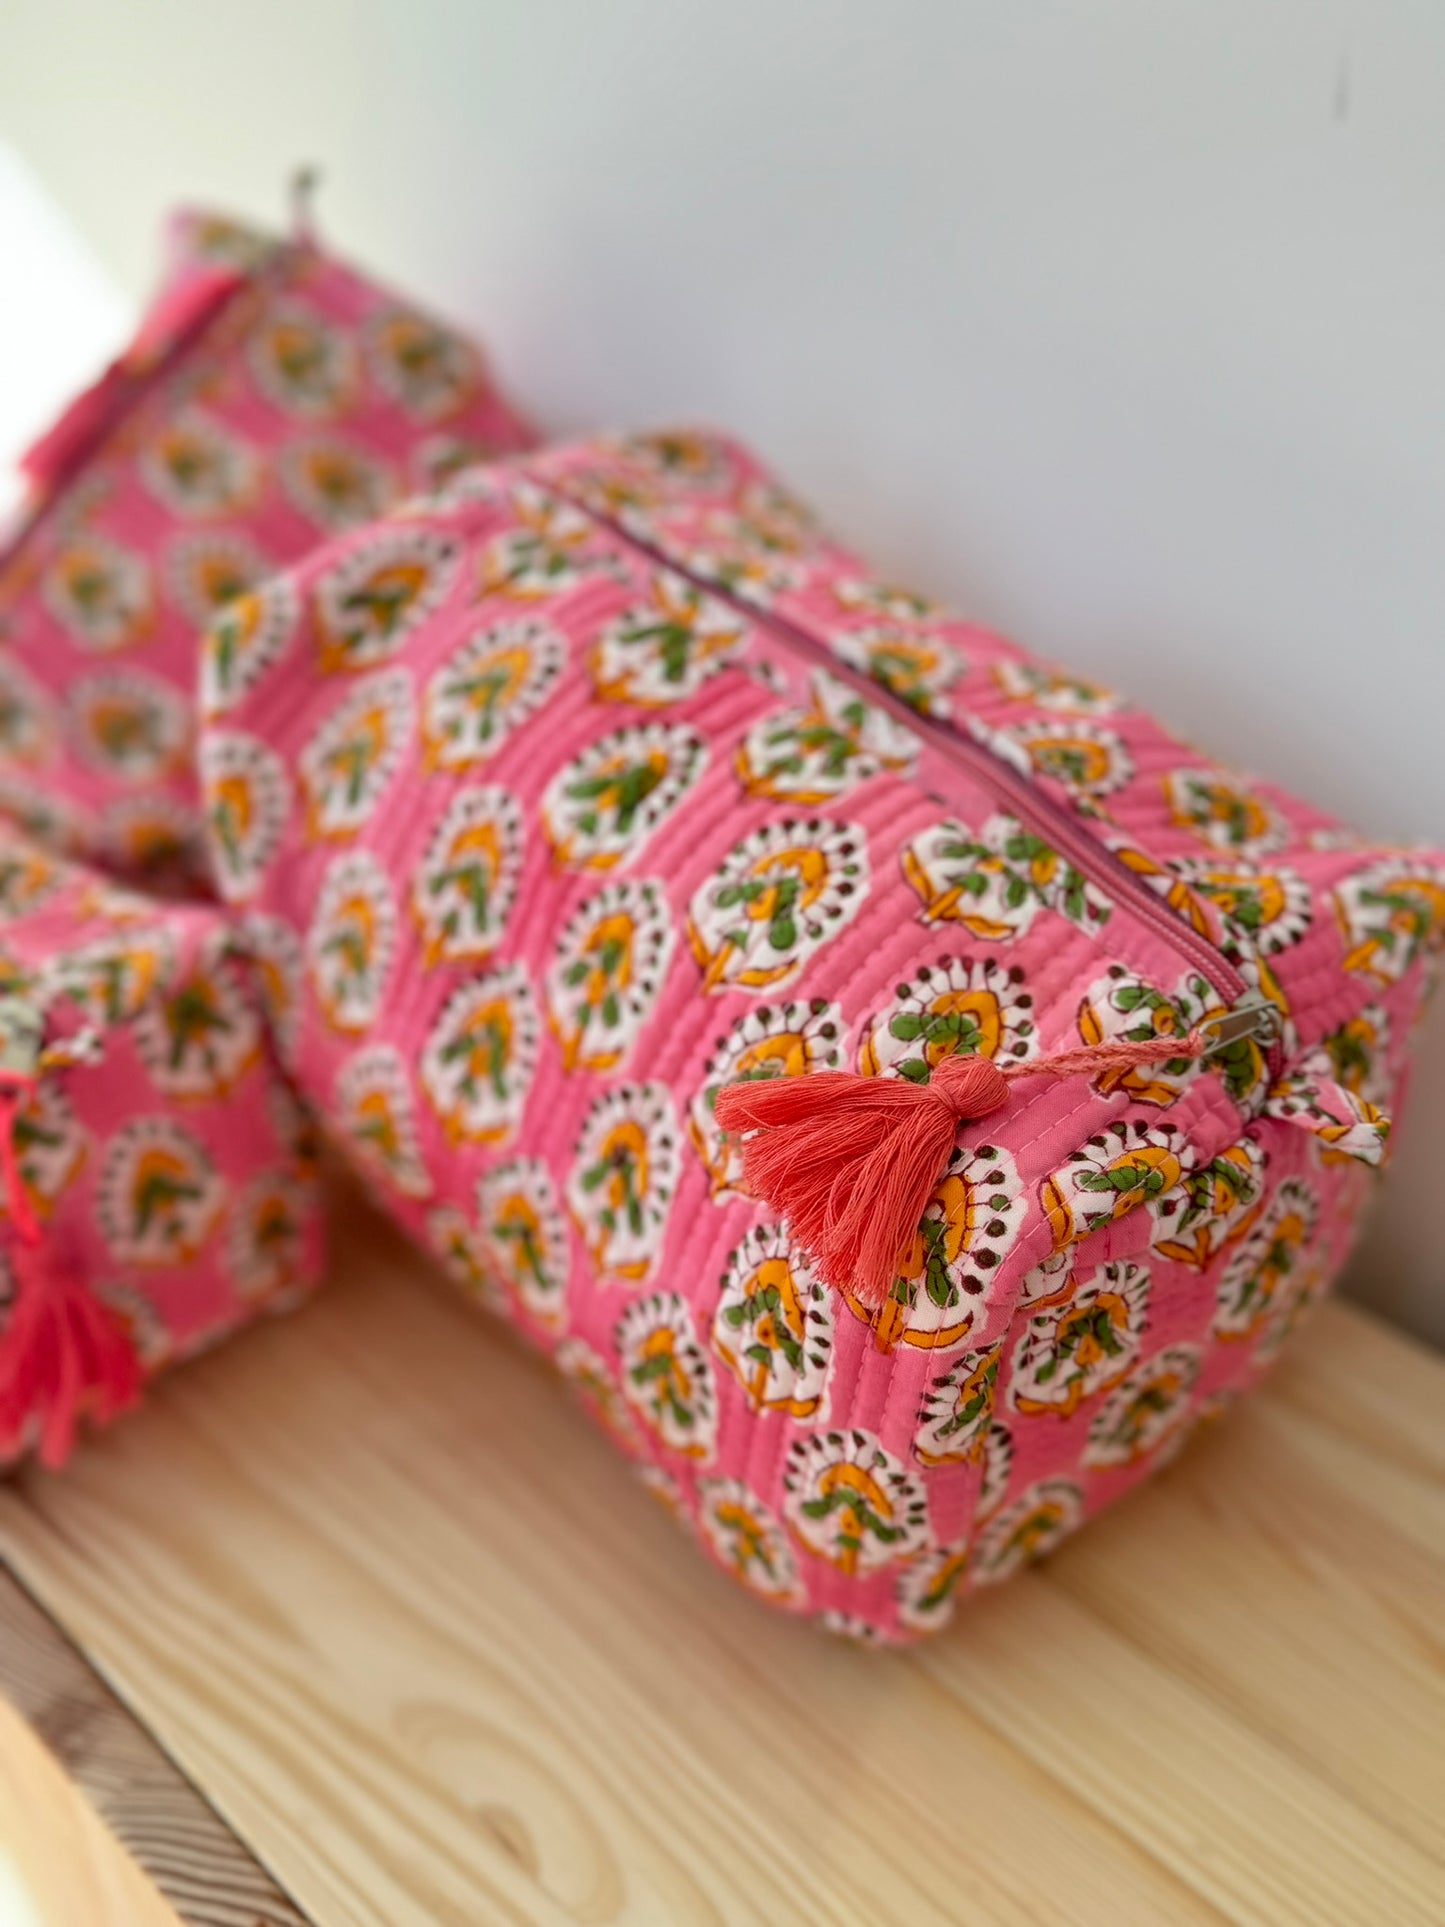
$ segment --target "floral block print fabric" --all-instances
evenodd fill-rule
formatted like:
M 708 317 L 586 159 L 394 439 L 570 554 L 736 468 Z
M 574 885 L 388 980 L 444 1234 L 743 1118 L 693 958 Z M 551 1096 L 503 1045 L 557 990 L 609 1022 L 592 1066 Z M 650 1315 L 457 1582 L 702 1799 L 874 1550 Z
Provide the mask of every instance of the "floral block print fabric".
M 1366 848 L 1318 812 L 1221 768 L 1126 702 L 878 580 L 735 446 L 682 434 L 586 445 L 462 475 L 273 582 L 206 643 L 203 780 L 216 872 L 266 976 L 288 1064 L 379 1197 L 470 1291 L 541 1345 L 712 1558 L 765 1600 L 861 1638 L 902 1638 L 942 1625 L 963 1590 L 1004 1580 L 1148 1473 L 1255 1378 L 1343 1260 L 1380 1156 L 1445 899 L 1445 867 L 1423 853 Z M 839 1070 L 923 1082 L 954 1051 L 1012 1061 L 1104 1040 L 1181 1036 L 1198 1024 L 1218 1039 L 1215 1055 L 1014 1086 L 1006 1109 L 963 1128 L 880 1312 L 824 1285 L 787 1225 L 750 1197 L 713 1107 L 723 1084 Z
M 121 1327 L 145 1376 L 201 1348 L 263 1311 L 286 1309 L 320 1278 L 323 1254 L 313 1138 L 273 1058 L 255 966 L 235 949 L 225 915 L 212 907 L 164 905 L 124 889 L 0 830 L 0 1061 L 9 1069 L 28 1059 L 39 1073 L 13 1124 L 14 1157 L 46 1254 L 87 1285 Z M 15 1307 L 15 1225 L 9 1225 L 0 1272 L 0 1341 Z M 0 1439 L 0 1464 L 18 1457 L 34 1442 L 28 1427 Z
M 197 820 L 194 767 L 197 637 L 227 604 L 238 649 L 250 643 L 248 589 L 342 528 L 369 521 L 394 501 L 463 462 L 529 445 L 530 429 L 499 395 L 475 346 L 304 241 L 278 243 L 219 219 L 194 214 L 177 221 L 171 269 L 132 346 L 29 456 L 32 502 L 0 563 L 0 806 L 56 848 L 125 872 L 152 871 L 193 855 Z

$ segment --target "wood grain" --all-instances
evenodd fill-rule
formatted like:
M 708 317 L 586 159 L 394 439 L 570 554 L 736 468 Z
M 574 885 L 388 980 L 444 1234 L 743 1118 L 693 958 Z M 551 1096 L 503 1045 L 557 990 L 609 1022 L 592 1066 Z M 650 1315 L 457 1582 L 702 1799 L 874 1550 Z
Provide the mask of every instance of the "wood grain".
M 101 1818 L 175 1908 L 185 1927 L 308 1927 L 302 1915 L 82 1655 L 9 1572 L 0 1567 L 0 1692 L 30 1725 Z
M 57 1761 L 15 1710 L 0 1698 L 0 1919 L 9 1927 L 182 1927 L 175 1913 L 124 1852 Z
M 533 1359 L 454 1300 L 354 1204 L 337 1285 L 306 1311 L 176 1375 L 144 1413 L 83 1454 L 60 1480 L 31 1473 L 0 1498 L 0 1538 L 30 1587 L 59 1615 L 318 1927 L 493 1923 L 1100 1922 L 1438 1923 L 1445 1915 L 1445 1529 L 1445 1367 L 1343 1305 L 1325 1307 L 1265 1392 L 1042 1570 L 968 1606 L 952 1634 L 903 1654 L 865 1653 L 755 1607 L 692 1548 Z

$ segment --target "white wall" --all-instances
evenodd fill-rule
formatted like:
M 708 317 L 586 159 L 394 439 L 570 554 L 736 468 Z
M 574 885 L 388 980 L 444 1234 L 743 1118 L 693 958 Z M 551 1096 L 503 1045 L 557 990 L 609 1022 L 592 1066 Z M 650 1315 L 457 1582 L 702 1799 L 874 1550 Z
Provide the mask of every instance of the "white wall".
M 0 257 L 6 273 L 0 302 L 0 518 L 16 507 L 23 496 L 23 478 L 11 464 L 13 456 L 46 428 L 84 380 L 123 345 L 133 324 L 133 306 L 62 217 L 35 177 L 0 140 Z
M 339 244 L 486 329 L 510 378 L 554 429 L 703 416 L 741 428 L 885 564 L 1041 648 L 1128 687 L 1219 753 L 1273 773 L 1381 833 L 1445 840 L 1445 111 L 1445 5 L 1428 0 L 489 0 L 7 0 L 0 18 L 0 124 L 127 286 L 144 286 L 158 210 L 181 193 L 272 213 L 291 163 L 313 157 L 328 171 L 322 221 Z M 1407 1143 L 1369 1243 L 1359 1289 L 1445 1339 L 1445 1244 L 1431 1223 L 1437 1149 L 1445 1142 L 1445 1025 L 1437 1017 Z

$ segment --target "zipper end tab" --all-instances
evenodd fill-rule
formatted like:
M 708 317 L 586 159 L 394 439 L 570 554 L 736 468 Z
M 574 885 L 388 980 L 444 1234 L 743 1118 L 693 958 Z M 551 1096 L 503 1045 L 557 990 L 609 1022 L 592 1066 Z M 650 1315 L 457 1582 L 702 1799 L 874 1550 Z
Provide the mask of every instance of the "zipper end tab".
M 45 1027 L 43 1013 L 32 1003 L 17 996 L 0 996 L 0 1074 L 12 1079 L 34 1078 L 39 1065 Z
M 312 248 L 316 246 L 315 204 L 322 176 L 320 168 L 314 164 L 306 163 L 297 166 L 293 171 L 288 184 L 288 194 L 293 242 L 299 247 Z

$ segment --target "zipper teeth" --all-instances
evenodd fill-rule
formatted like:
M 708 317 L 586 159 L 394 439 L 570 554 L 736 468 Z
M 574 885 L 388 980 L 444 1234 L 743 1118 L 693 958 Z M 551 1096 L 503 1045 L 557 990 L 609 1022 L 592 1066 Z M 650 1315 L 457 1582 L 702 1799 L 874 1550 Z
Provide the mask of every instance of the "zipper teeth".
M 1249 984 L 1224 955 L 1142 881 L 1108 846 L 1095 839 L 1054 799 L 1032 785 L 986 745 L 951 730 L 934 719 L 924 717 L 930 735 L 972 768 L 1011 805 L 1019 816 L 1049 830 L 1049 840 L 1082 871 L 1108 883 L 1116 895 L 1123 895 L 1143 921 L 1148 922 L 1206 976 L 1231 1004 L 1249 992 Z
M 1250 993 L 1249 983 L 1229 960 L 1103 844 L 1090 835 L 1063 806 L 1029 782 L 986 745 L 907 705 L 883 684 L 853 669 L 799 624 L 771 609 L 758 608 L 674 557 L 550 477 L 541 484 L 660 564 L 715 597 L 728 602 L 753 623 L 770 631 L 863 696 L 929 738 L 952 761 L 967 768 L 1029 827 L 1045 832 L 1046 839 L 1081 872 L 1130 906 L 1137 918 L 1163 938 L 1210 982 L 1228 1006 Z M 1278 1076 L 1282 1060 L 1277 1040 L 1264 1049 L 1272 1078 Z

